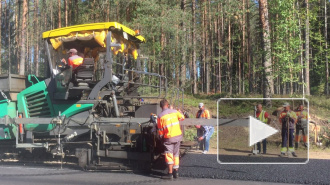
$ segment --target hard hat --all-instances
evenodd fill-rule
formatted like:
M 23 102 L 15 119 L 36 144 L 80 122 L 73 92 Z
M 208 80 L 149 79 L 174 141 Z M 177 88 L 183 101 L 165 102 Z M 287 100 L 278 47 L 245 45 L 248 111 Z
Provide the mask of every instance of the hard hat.
M 77 50 L 74 48 L 70 49 L 67 53 L 70 53 L 77 54 Z
M 286 101 L 283 105 L 283 107 L 287 107 L 291 105 L 287 102 Z

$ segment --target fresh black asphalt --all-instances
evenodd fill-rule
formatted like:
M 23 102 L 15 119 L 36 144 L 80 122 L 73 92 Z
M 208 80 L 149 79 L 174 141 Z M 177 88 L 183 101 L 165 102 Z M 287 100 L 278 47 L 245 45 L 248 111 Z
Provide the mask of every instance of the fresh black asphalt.
M 229 179 L 234 180 L 260 181 L 265 182 L 289 183 L 300 184 L 330 184 L 330 160 L 310 159 L 307 164 L 219 164 L 217 161 L 217 155 L 188 154 L 181 159 L 180 172 L 181 176 L 195 178 Z M 235 162 L 235 159 L 231 160 Z
M 44 166 L 0 165 L 0 184 L 11 184 L 15 185 L 22 184 L 32 185 L 39 184 L 76 184 L 78 185 L 91 184 L 166 184 L 176 185 L 177 184 L 185 184 L 189 185 L 198 184 L 226 184 L 230 185 L 235 184 L 273 184 L 279 183 L 302 184 L 330 184 L 330 160 L 326 160 L 310 159 L 307 164 L 219 164 L 217 161 L 217 155 L 211 154 L 206 155 L 193 153 L 188 153 L 181 158 L 180 171 L 181 179 L 166 183 L 158 178 L 167 171 L 161 163 L 165 163 L 160 161 L 158 167 L 154 169 L 153 173 L 149 174 L 143 174 L 128 172 L 122 172 L 118 173 L 112 172 L 87 172 L 79 170 L 65 168 L 59 170 L 59 166 L 47 167 Z

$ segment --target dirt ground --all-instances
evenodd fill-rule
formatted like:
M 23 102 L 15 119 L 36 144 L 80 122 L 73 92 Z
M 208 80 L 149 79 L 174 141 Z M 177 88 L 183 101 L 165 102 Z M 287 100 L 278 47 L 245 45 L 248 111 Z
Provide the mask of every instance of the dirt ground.
M 253 147 L 249 147 L 249 131 L 247 127 L 226 126 L 221 128 L 217 135 L 215 135 L 211 138 L 210 149 L 209 154 L 218 154 L 217 145 L 217 138 L 219 135 L 219 154 L 224 155 L 241 155 L 239 156 L 249 155 L 252 153 Z M 294 151 L 298 156 L 298 158 L 308 158 L 308 153 L 310 159 L 330 159 L 330 150 L 326 149 L 318 148 L 313 143 L 309 150 L 303 146 L 303 143 L 301 142 L 298 149 Z M 280 154 L 281 146 L 281 134 L 280 132 L 268 138 L 267 139 L 267 153 L 261 155 L 267 157 L 276 157 Z M 203 151 L 193 151 L 196 153 L 200 153 Z
M 328 151 L 309 151 L 309 159 L 325 159 L 330 160 L 330 152 Z M 248 155 L 252 153 L 252 151 L 251 153 L 252 147 L 251 150 L 239 151 L 234 152 L 232 151 L 227 151 L 223 149 L 220 149 L 219 152 L 220 154 L 231 155 Z M 262 154 L 262 156 L 273 157 L 278 157 L 278 156 L 280 153 L 280 149 L 277 150 L 268 148 L 268 150 L 267 154 Z M 211 148 L 209 152 L 205 155 L 212 154 L 218 154 L 217 149 L 215 148 Z M 296 153 L 299 156 L 297 157 L 305 156 L 306 154 L 306 152 L 297 150 Z M 202 154 L 202 151 L 200 150 L 194 150 L 189 152 L 194 153 L 198 153 Z
M 249 127 L 240 127 L 228 126 L 226 127 L 221 127 L 217 135 L 211 139 L 211 144 L 210 154 L 217 154 L 217 136 L 219 140 L 219 154 L 228 155 L 249 155 L 252 153 L 253 147 L 249 147 Z M 327 159 L 330 160 L 330 148 L 323 148 L 316 146 L 315 139 L 315 133 L 319 137 L 323 135 L 326 127 L 330 128 L 328 120 L 321 119 L 314 114 L 310 114 L 310 118 L 313 122 L 317 124 L 317 133 L 315 130 L 314 124 L 310 123 L 309 132 L 309 141 L 312 146 L 308 149 L 303 146 L 302 137 L 301 138 L 301 142 L 298 149 L 294 152 L 298 155 L 298 158 L 323 159 Z M 278 119 L 275 113 L 269 116 L 272 120 L 270 126 L 280 131 L 272 136 L 267 138 L 267 153 L 262 155 L 266 157 L 276 157 L 280 154 L 281 146 L 281 126 L 278 122 Z M 249 115 L 242 115 L 240 117 L 246 117 Z M 279 107 L 278 110 L 282 110 Z

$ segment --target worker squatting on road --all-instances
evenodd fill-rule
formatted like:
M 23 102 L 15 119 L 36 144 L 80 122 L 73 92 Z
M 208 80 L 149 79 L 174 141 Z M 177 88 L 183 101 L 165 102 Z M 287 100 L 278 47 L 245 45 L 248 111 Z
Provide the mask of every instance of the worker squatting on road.
M 296 126 L 295 143 L 295 149 L 298 149 L 298 147 L 300 140 L 300 134 L 302 131 L 303 140 L 305 148 L 306 147 L 308 147 L 308 132 L 307 128 L 308 124 L 308 111 L 306 110 L 304 110 L 304 105 L 302 104 L 301 103 L 295 111 L 296 114 L 298 119 L 297 122 Z
M 290 104 L 286 102 L 283 106 L 284 110 L 280 113 L 279 120 L 279 121 L 282 125 L 282 140 L 281 157 L 285 156 L 285 154 L 287 151 L 287 140 L 289 140 L 289 145 L 288 147 L 290 153 L 291 151 L 292 156 L 297 157 L 297 156 L 294 151 L 293 140 L 293 135 L 295 127 L 295 125 L 297 121 L 297 117 L 295 113 L 295 112 L 290 110 Z
M 205 154 L 209 151 L 209 147 L 210 139 L 214 132 L 214 127 L 212 126 L 207 126 L 195 125 L 195 126 L 197 129 L 197 134 L 198 140 L 200 143 L 200 149 L 203 150 L 203 154 Z M 205 109 L 205 107 L 203 103 L 199 103 L 199 110 L 196 115 L 196 118 L 199 118 L 210 119 L 210 115 L 209 111 Z
M 271 118 L 270 118 L 268 113 L 266 111 L 262 110 L 262 105 L 260 104 L 257 105 L 256 118 L 259 120 L 264 123 L 269 125 L 269 124 L 271 120 Z M 262 140 L 263 148 L 263 154 L 266 154 L 266 138 Z M 257 145 L 257 149 L 260 154 L 261 152 L 261 142 L 258 142 Z
M 72 70 L 73 70 L 79 66 L 83 63 L 83 58 L 77 55 L 77 53 L 78 53 L 76 49 L 73 48 L 71 49 L 67 52 L 69 55 L 68 62 L 63 58 L 61 61 L 66 65 L 72 66 Z
M 178 175 L 179 161 L 179 154 L 180 143 L 183 137 L 182 132 L 180 128 L 179 120 L 184 120 L 184 116 L 179 112 L 173 109 L 169 109 L 169 105 L 168 101 L 164 99 L 160 101 L 160 107 L 162 108 L 162 112 L 158 115 L 157 121 L 157 125 L 158 131 L 160 137 L 163 138 L 163 142 L 165 149 L 165 160 L 168 165 L 168 174 L 163 176 L 162 175 L 162 179 L 167 179 L 178 178 L 179 174 Z

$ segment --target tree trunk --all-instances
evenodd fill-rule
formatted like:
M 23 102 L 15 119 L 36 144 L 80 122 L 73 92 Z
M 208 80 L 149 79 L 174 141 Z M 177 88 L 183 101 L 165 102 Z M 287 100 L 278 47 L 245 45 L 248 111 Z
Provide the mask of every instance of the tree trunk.
M 205 19 L 204 23 L 205 33 L 205 47 L 206 51 L 204 55 L 205 61 L 205 78 L 206 90 L 206 94 L 209 94 L 210 90 L 210 71 L 209 67 L 211 54 L 210 53 L 209 37 L 208 20 L 208 16 L 207 18 L 208 13 L 207 6 L 208 5 L 204 4 L 204 9 Z
M 53 2 L 50 2 L 50 21 L 51 19 L 50 26 L 51 24 L 50 29 L 54 29 L 54 27 L 53 22 L 54 24 L 53 17 Z
M 74 23 L 76 24 L 78 21 L 78 11 L 79 13 L 78 9 L 79 5 L 78 7 L 78 0 L 74 0 L 74 7 L 73 5 L 74 11 Z
M 48 74 L 48 70 L 46 70 L 48 67 L 47 59 L 43 58 L 43 73 L 39 74 L 45 77 L 49 77 L 47 76 Z M 47 21 L 47 16 L 44 16 L 43 21 L 43 28 L 44 30 L 48 30 Z M 48 7 L 45 6 L 47 6 L 46 4 L 46 0 L 42 0 L 43 7 L 42 5 L 42 7 L 47 11 L 48 11 Z M 43 48 L 41 49 L 42 51 L 46 49 L 45 48 L 44 44 L 39 45 Z
M 183 34 L 182 39 L 181 50 L 182 55 L 181 62 L 181 87 L 183 87 L 185 86 L 186 74 L 186 37 L 187 39 L 186 32 L 186 26 L 184 21 L 183 20 L 182 25 Z M 186 0 L 182 0 L 181 3 L 181 7 L 183 14 L 184 18 L 185 16 L 185 12 Z
M 16 46 L 19 48 L 21 44 L 20 45 L 21 39 L 20 41 L 21 31 L 21 24 L 19 24 L 20 22 L 20 6 L 21 2 L 20 0 L 16 0 L 15 17 L 15 38 Z M 16 61 L 19 61 L 18 56 L 20 56 L 20 49 L 16 49 L 15 51 Z M 19 62 L 15 63 L 17 64 L 17 71 L 19 74 L 19 64 L 20 66 Z
M 219 46 L 218 55 L 218 73 L 219 93 L 222 93 L 222 87 L 221 74 L 222 76 L 221 69 L 221 62 L 222 48 L 222 44 L 224 28 L 223 21 L 223 14 L 222 3 L 219 3 L 218 8 L 218 9 L 221 13 L 221 18 L 220 15 L 219 13 L 218 18 L 218 48 Z M 221 23 L 221 33 L 220 30 L 220 21 Z M 220 20 L 221 19 L 221 22 Z
M 201 86 L 202 88 L 202 92 L 205 92 L 206 85 L 205 84 L 206 82 L 205 77 L 205 73 L 206 59 L 206 36 L 205 31 L 206 33 L 205 22 L 206 16 L 205 12 L 205 8 L 203 9 L 201 8 L 202 16 L 202 39 L 202 50 L 201 61 L 203 66 L 202 69 L 201 82 L 202 82 Z M 205 7 L 205 0 L 204 0 L 202 1 L 201 2 L 201 7 Z
M 30 50 L 29 48 L 32 48 L 32 45 L 34 45 L 34 34 L 30 34 L 31 36 L 30 40 L 30 44 L 28 44 L 27 51 L 28 55 L 27 60 L 29 64 L 29 72 L 30 70 L 29 74 L 36 74 L 32 72 L 32 62 L 34 65 L 34 61 L 32 61 L 32 51 L 33 53 L 33 57 L 35 52 L 36 52 L 34 48 L 33 52 L 32 49 Z M 36 33 L 36 17 L 37 19 L 36 14 L 36 9 L 34 5 L 34 8 L 32 22 L 32 26 L 29 31 L 29 29 L 27 29 L 27 35 L 29 35 L 29 33 Z M 29 15 L 28 13 L 27 22 L 28 22 L 27 25 L 29 25 L 30 17 L 29 19 Z M 33 59 L 35 60 L 34 56 Z M 35 36 L 38 37 L 38 35 Z
M 246 23 L 245 14 L 245 0 L 243 0 L 242 7 L 243 5 L 243 10 L 242 27 L 242 86 L 241 93 L 245 94 L 244 93 L 245 89 L 245 85 L 244 80 L 245 82 L 244 68 L 246 61 L 246 51 L 245 53 L 246 48 L 245 37 L 246 37 L 245 33 L 246 31 L 245 27 Z
M 21 53 L 20 57 L 19 74 L 20 75 L 24 75 L 25 70 L 25 66 L 26 50 L 26 31 L 27 23 L 26 19 L 28 10 L 27 1 L 28 0 L 23 0 L 23 9 L 22 24 L 22 29 L 21 34 L 22 32 L 21 42 L 20 55 Z
M 290 95 L 293 95 L 293 89 L 294 91 L 293 84 L 293 74 L 291 66 L 289 69 L 290 73 Z
M 238 94 L 241 94 L 241 67 L 242 69 L 241 64 L 241 53 L 239 50 L 238 55 L 238 68 L 237 72 L 238 80 Z
M 61 26 L 61 0 L 58 0 L 58 28 L 61 28 L 62 24 Z
M 302 38 L 301 19 L 299 16 L 298 21 L 299 35 L 299 39 L 302 44 L 300 44 L 300 54 L 299 61 L 301 66 L 303 66 L 303 43 Z M 300 79 L 302 83 L 302 85 L 300 85 L 299 90 L 301 90 L 305 95 L 304 90 L 304 84 L 303 86 L 304 80 L 304 70 L 302 67 L 300 74 L 300 78 L 302 79 Z M 297 0 L 297 9 L 299 9 L 299 3 Z
M 306 92 L 305 90 L 306 95 L 310 95 L 310 91 L 309 76 L 309 4 L 308 0 L 305 0 L 306 8 L 306 14 L 305 31 L 305 66 L 306 64 L 305 73 L 306 74 L 305 76 Z
M 214 68 L 213 62 L 214 58 L 214 54 L 213 49 L 214 51 L 213 44 L 213 33 L 214 33 L 212 29 L 213 27 L 212 20 L 212 16 L 211 1 L 208 1 L 208 18 L 209 34 L 208 41 L 209 39 L 208 50 L 208 86 L 208 91 L 211 92 L 211 89 L 213 93 L 214 86 L 212 85 L 214 80 L 213 81 Z
M 2 60 L 2 54 L 1 56 L 2 52 L 2 44 L 1 46 L 2 40 L 1 28 L 2 26 L 2 11 L 3 13 L 2 8 L 2 0 L 0 0 L 0 74 L 2 74 L 2 62 L 1 58 Z
M 324 11 L 325 17 L 324 15 L 325 27 L 324 35 L 325 39 L 325 52 L 326 68 L 326 79 L 325 94 L 328 95 L 329 95 L 329 68 L 328 64 L 329 66 L 327 51 L 328 47 L 327 42 L 328 44 L 327 38 L 328 40 L 327 33 L 327 0 L 324 0 Z
M 248 36 L 247 43 L 248 41 L 247 45 L 248 49 L 247 50 L 247 55 L 248 71 L 249 90 L 249 93 L 252 93 L 253 91 L 253 86 L 252 69 L 252 64 L 251 66 L 252 59 L 251 61 L 252 55 L 251 56 L 252 51 L 251 40 L 251 35 L 250 18 L 250 13 L 249 0 L 247 2 L 247 7 L 249 11 L 246 16 L 247 22 L 247 38 Z
M 165 75 L 165 69 L 164 71 L 165 66 L 164 64 L 165 60 L 165 56 L 163 55 L 165 55 L 164 50 L 166 46 L 165 38 L 166 40 L 165 34 L 163 30 L 163 27 L 161 27 L 160 34 L 161 32 L 160 39 L 160 58 L 163 59 L 160 63 L 159 66 L 159 74 L 161 75 Z M 164 81 L 160 82 L 163 84 L 166 82 Z M 163 15 L 163 12 L 160 14 Z
M 107 1 L 106 10 L 106 22 L 109 21 L 110 21 L 110 7 L 111 9 L 110 5 L 110 1 Z
M 36 25 L 35 25 L 37 40 L 36 38 L 34 49 L 35 47 L 34 53 L 34 57 L 35 71 L 35 75 L 38 76 L 39 76 L 39 28 L 40 30 L 39 25 L 39 19 L 37 15 L 38 11 L 39 0 L 35 0 L 35 21 L 34 21 Z
M 196 2 L 194 1 L 192 1 L 192 33 L 192 66 L 193 84 L 193 94 L 197 94 L 198 93 L 197 86 L 197 72 L 196 59 L 197 61 L 196 54 L 196 35 L 195 37 L 196 31 L 196 14 L 195 16 Z
M 180 86 L 180 63 L 181 62 L 177 61 L 177 56 L 173 56 L 173 59 L 175 67 L 175 83 L 177 88 L 181 87 Z M 179 25 L 176 25 L 176 38 L 175 43 L 176 41 L 175 50 L 175 55 L 178 55 L 179 53 Z
M 228 70 L 227 74 L 229 83 L 228 86 L 229 84 L 229 95 L 232 95 L 232 70 L 233 62 L 231 52 L 232 48 L 231 50 L 231 22 L 229 18 L 228 25 Z
M 66 0 L 67 2 L 67 7 L 68 21 L 68 25 L 67 26 L 71 25 L 72 23 L 72 7 L 71 9 L 72 5 L 72 1 L 70 0 Z
M 130 5 L 128 4 L 126 8 L 126 22 L 130 22 L 131 21 L 130 12 Z
M 8 36 L 9 34 L 8 39 L 8 74 L 12 73 L 11 72 L 11 30 L 10 21 L 9 19 L 5 19 L 8 21 Z M 9 2 L 8 5 L 8 9 L 11 10 L 11 2 Z
M 28 61 L 24 64 L 26 64 L 25 69 L 27 74 L 31 74 L 31 70 L 30 65 L 31 67 L 30 63 L 31 65 L 30 56 L 30 49 L 29 51 L 30 43 L 31 43 L 30 40 L 30 31 L 28 25 L 29 27 L 29 13 L 27 13 L 26 26 L 27 24 L 26 33 L 27 31 L 26 36 L 26 57 L 25 61 Z M 29 5 L 29 2 L 28 3 Z
M 65 15 L 65 26 L 68 26 L 68 0 L 64 0 Z
M 271 50 L 270 35 L 269 31 L 270 31 L 269 27 L 268 10 L 267 0 L 259 0 L 259 7 L 260 21 L 262 25 L 263 34 L 262 38 L 263 42 L 263 53 L 264 51 L 263 58 L 264 73 L 265 75 L 264 86 L 263 97 L 266 98 L 270 98 L 271 96 L 274 92 L 273 77 L 272 73 Z M 267 107 L 271 105 L 271 103 L 270 99 L 265 101 Z

